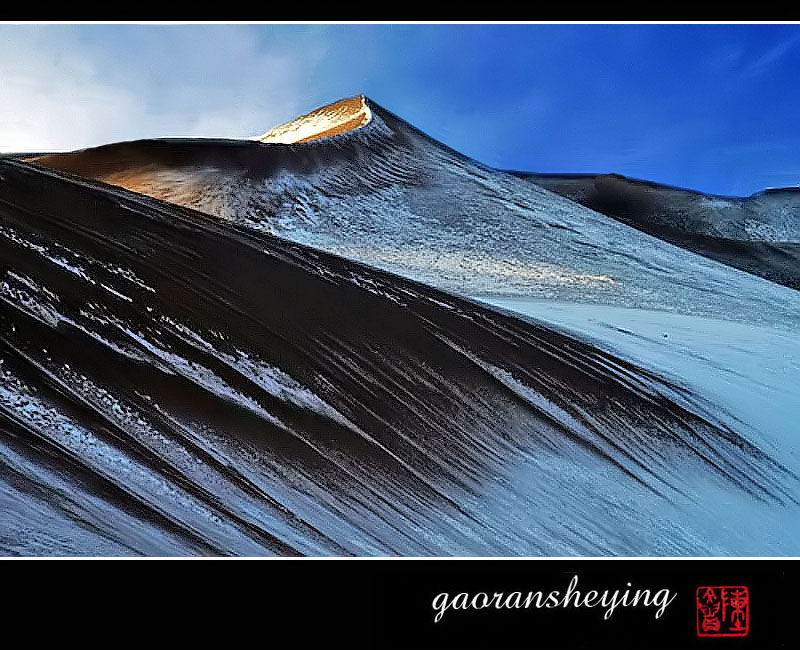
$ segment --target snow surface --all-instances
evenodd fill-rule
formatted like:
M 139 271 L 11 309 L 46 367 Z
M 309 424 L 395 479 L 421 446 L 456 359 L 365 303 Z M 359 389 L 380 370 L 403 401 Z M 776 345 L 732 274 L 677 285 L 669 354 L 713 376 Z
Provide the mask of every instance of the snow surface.
M 766 325 L 754 325 L 666 312 L 526 299 L 479 297 L 478 301 L 556 328 L 584 339 L 671 379 L 706 401 L 706 408 L 762 449 L 777 457 L 794 475 L 800 474 L 800 434 L 796 425 L 800 420 L 800 341 L 796 330 Z M 677 498 L 669 505 L 648 507 L 641 502 L 652 497 L 644 493 L 635 496 L 637 513 L 651 512 L 651 521 L 641 522 L 636 534 L 674 536 L 673 526 L 691 532 L 710 555 L 797 555 L 800 536 L 800 508 L 795 502 L 780 506 L 762 503 L 743 493 L 727 491 L 696 476 L 683 485 L 688 494 Z M 559 469 L 568 473 L 574 487 L 588 498 L 592 491 L 616 493 L 619 500 L 633 499 L 629 485 L 615 491 L 612 481 L 604 485 L 602 475 L 585 476 L 566 466 Z

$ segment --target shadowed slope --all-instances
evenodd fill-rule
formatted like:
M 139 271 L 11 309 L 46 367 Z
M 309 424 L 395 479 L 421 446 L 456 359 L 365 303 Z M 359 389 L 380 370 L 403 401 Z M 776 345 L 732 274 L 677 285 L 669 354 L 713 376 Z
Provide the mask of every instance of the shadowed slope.
M 21 162 L 0 162 L 0 482 L 5 527 L 0 544 L 6 553 L 475 554 L 719 553 L 732 550 L 728 538 L 708 539 L 693 532 L 704 516 L 690 495 L 698 483 L 760 507 L 795 507 L 797 479 L 684 390 L 596 348 L 539 325 L 519 321 L 417 283 L 291 243 L 213 222 L 203 215 L 122 191 L 64 179 Z

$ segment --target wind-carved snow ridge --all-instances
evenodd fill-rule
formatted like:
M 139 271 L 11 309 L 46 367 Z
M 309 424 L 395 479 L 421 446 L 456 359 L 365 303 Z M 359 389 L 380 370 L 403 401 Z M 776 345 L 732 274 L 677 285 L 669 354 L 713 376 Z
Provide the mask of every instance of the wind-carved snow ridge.
M 220 351 L 211 343 L 189 328 L 168 318 L 163 319 L 188 340 L 200 346 L 226 362 L 231 368 L 235 368 L 241 375 L 248 378 L 272 396 L 280 400 L 314 412 L 355 430 L 357 428 L 337 411 L 312 391 L 281 370 L 252 357 L 245 350 L 234 350 L 232 354 Z M 180 360 L 180 365 L 185 367 L 188 363 L 184 360 Z M 236 400 L 242 399 L 240 395 L 235 395 Z

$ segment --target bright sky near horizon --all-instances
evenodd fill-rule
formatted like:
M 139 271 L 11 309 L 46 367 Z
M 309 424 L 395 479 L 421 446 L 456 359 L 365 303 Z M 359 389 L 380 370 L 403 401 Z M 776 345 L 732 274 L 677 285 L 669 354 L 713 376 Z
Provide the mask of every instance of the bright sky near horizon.
M 544 172 L 613 172 L 713 193 L 746 195 L 766 187 L 800 185 L 800 25 L 32 25 L 0 25 L 0 152 L 69 150 L 115 141 L 164 136 L 250 137 L 335 99 L 362 93 L 440 141 L 487 164 L 502 168 Z

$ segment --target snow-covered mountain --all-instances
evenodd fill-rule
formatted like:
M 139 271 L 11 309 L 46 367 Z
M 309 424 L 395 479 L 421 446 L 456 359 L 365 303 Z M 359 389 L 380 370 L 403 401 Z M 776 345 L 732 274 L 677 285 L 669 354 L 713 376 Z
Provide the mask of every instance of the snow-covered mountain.
M 583 555 L 797 555 L 800 549 L 800 445 L 794 425 L 800 414 L 800 293 L 659 239 L 518 176 L 486 167 L 440 144 L 368 99 L 359 97 L 332 104 L 249 140 L 145 140 L 0 163 L 0 501 L 0 549 L 6 553 Z
M 83 151 L 35 158 L 35 162 L 167 200 L 258 231 L 268 232 L 416 279 L 450 291 L 473 296 L 521 296 L 618 305 L 738 319 L 796 323 L 800 314 L 798 299 L 791 292 L 698 255 L 691 254 L 515 176 L 483 166 L 437 142 L 368 99 L 361 97 L 335 103 L 268 132 L 261 141 L 149 140 L 115 144 Z

